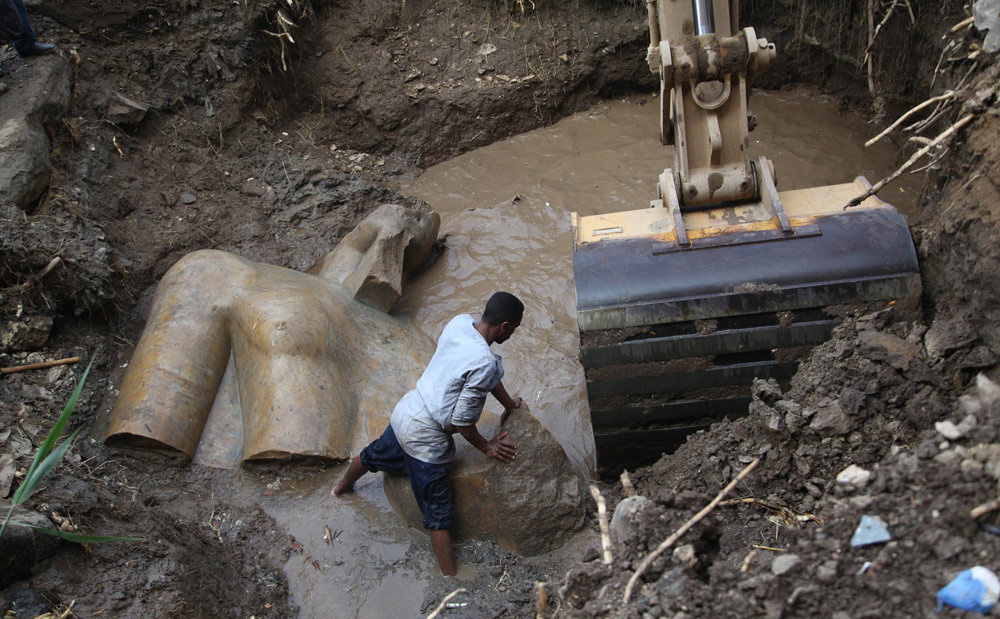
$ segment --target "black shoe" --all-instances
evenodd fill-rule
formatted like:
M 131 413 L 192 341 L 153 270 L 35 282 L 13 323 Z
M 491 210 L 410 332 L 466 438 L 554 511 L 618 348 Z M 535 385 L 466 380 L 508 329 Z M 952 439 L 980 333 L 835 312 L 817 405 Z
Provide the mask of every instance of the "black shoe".
M 40 43 L 35 41 L 32 42 L 30 47 L 25 50 L 17 52 L 22 57 L 45 55 L 53 52 L 56 48 L 55 44 L 47 43 Z

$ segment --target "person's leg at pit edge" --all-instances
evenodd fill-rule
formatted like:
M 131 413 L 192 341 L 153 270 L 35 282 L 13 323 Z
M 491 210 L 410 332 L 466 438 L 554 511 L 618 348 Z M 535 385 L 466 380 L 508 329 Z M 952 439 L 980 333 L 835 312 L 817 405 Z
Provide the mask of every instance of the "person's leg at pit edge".
M 20 57 L 27 57 L 47 54 L 53 52 L 56 46 L 50 43 L 41 43 L 37 41 L 36 34 L 31 25 L 25 4 L 23 0 L 13 0 L 12 3 L 19 18 L 21 23 L 21 36 L 11 42 L 15 50 Z

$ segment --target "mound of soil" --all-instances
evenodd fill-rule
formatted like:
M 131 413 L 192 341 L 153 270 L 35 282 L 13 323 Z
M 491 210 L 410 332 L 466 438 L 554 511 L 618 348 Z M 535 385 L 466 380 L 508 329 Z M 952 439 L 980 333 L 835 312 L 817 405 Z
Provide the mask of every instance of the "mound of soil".
M 784 394 L 775 382 L 757 381 L 749 416 L 694 435 L 677 452 L 631 475 L 637 491 L 650 500 L 632 519 L 630 535 L 618 543 L 613 567 L 599 565 L 571 570 L 563 584 L 563 600 L 583 616 L 624 616 L 686 613 L 690 616 L 794 616 L 841 611 L 847 616 L 932 615 L 935 591 L 961 570 L 976 564 L 992 565 L 1000 551 L 1000 538 L 978 527 L 968 510 L 995 494 L 996 479 L 973 454 L 991 453 L 1000 428 L 989 412 L 992 403 L 970 405 L 954 411 L 955 385 L 942 379 L 941 365 L 967 371 L 962 353 L 936 364 L 926 356 L 924 330 L 909 323 L 890 324 L 892 310 L 846 321 L 803 365 Z M 641 560 L 757 457 L 761 464 L 733 493 L 734 502 L 720 506 L 679 542 L 693 545 L 694 554 L 663 555 L 644 574 L 629 605 L 622 605 L 623 587 Z M 895 541 L 883 546 L 851 548 L 851 537 L 863 514 L 878 516 L 887 523 Z M 838 474 L 852 464 L 872 472 L 871 481 L 856 486 L 836 481 Z M 933 429 L 936 422 L 949 419 L 964 429 L 954 444 Z

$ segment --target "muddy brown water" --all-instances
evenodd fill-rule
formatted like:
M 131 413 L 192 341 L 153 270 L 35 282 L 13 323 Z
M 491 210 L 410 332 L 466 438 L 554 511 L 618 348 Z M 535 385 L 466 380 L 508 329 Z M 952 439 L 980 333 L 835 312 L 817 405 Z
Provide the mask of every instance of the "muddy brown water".
M 582 471 L 593 470 L 594 452 L 578 351 L 569 216 L 572 211 L 589 214 L 645 207 L 655 192 L 655 178 L 669 163 L 668 150 L 657 141 L 656 98 L 635 98 L 607 103 L 539 130 L 462 155 L 432 168 L 399 189 L 429 202 L 441 215 L 448 248 L 440 260 L 411 284 L 397 309 L 434 340 L 450 317 L 462 311 L 478 315 L 484 300 L 493 290 L 504 289 L 518 294 L 527 304 L 525 320 L 513 338 L 495 350 L 503 355 L 509 391 L 523 396 Z M 199 497 L 261 505 L 298 544 L 285 565 L 293 603 L 300 608 L 300 617 L 418 617 L 426 589 L 439 577 L 426 535 L 403 525 L 389 505 L 378 476 L 365 476 L 352 496 L 334 500 L 328 491 L 344 469 L 342 465 L 325 468 L 276 467 L 273 472 L 219 471 L 209 474 L 211 489 L 199 488 Z M 763 93 L 754 99 L 761 126 L 751 137 L 755 152 L 774 158 L 781 189 L 845 182 L 861 172 L 876 181 L 894 168 L 896 150 L 882 143 L 869 152 L 861 147 L 870 130 L 861 120 L 840 114 L 832 101 L 800 95 Z M 585 548 L 600 546 L 595 534 L 587 529 L 562 550 L 529 560 L 560 573 L 570 559 L 579 559 Z M 912 216 L 912 183 L 883 194 Z M 487 563 L 461 566 L 460 575 L 470 578 L 491 568 Z M 324 524 L 335 538 L 324 541 Z

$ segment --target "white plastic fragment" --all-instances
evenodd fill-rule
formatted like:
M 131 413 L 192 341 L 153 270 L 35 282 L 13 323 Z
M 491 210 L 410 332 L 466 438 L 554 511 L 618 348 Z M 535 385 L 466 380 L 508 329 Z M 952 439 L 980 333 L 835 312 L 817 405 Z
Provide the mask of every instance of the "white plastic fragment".
M 863 515 L 857 528 L 851 540 L 852 547 L 861 547 L 890 541 L 892 537 L 888 530 L 887 525 L 882 519 L 876 516 Z
M 843 470 L 835 477 L 838 484 L 848 485 L 860 488 L 865 486 L 871 480 L 872 472 L 853 464 Z
M 959 609 L 974 611 L 983 614 L 989 613 L 1000 597 L 1000 581 L 992 571 L 982 566 L 976 566 L 962 572 L 936 594 L 939 612 L 945 604 Z

